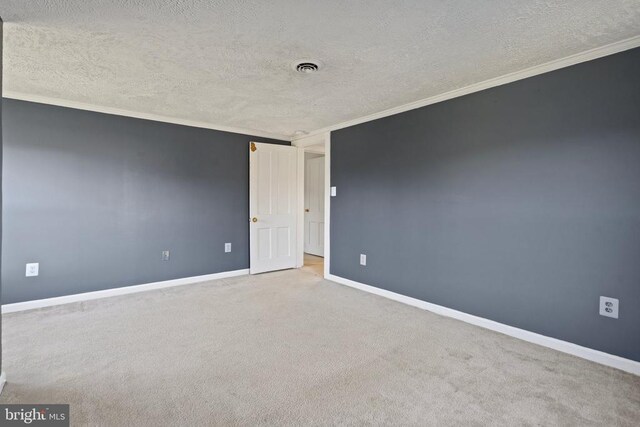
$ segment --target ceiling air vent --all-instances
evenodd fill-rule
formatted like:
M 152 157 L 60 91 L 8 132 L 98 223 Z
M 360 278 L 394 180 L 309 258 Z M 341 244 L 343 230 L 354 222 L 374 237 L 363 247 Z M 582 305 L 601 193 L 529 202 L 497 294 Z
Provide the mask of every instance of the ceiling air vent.
M 320 66 L 318 63 L 309 61 L 302 61 L 304 62 L 299 62 L 295 63 L 294 67 L 297 72 L 304 73 L 306 74 L 313 73 L 319 70 Z

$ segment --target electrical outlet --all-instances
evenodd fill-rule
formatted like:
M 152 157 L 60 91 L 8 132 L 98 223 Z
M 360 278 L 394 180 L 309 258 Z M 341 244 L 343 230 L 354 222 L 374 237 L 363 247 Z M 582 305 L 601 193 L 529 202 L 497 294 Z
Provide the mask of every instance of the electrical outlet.
M 619 300 L 611 297 L 600 296 L 599 314 L 603 316 L 614 318 L 618 319 L 619 307 Z
M 330 189 L 330 193 L 331 197 L 335 197 L 337 194 L 337 190 L 336 186 L 331 186 Z
M 231 251 L 232 244 L 230 243 L 225 243 L 224 250 L 225 248 L 225 253 L 230 253 Z
M 164 250 L 166 251 L 162 251 L 162 261 L 169 261 L 170 257 L 170 251 L 168 250 Z
M 360 265 L 365 266 L 366 266 L 367 260 L 367 256 L 364 254 L 360 254 Z
M 39 274 L 39 263 L 27 263 L 26 266 L 26 272 L 25 276 L 27 277 L 31 277 L 38 276 Z

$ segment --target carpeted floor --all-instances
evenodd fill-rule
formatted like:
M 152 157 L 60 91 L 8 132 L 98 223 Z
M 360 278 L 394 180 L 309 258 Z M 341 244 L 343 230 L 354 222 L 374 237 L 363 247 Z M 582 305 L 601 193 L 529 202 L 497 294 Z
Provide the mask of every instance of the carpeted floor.
M 3 315 L 4 363 L 8 381 L 0 398 L 1 403 L 70 403 L 72 425 L 126 426 L 131 425 L 329 425 L 338 424 L 415 425 L 637 425 L 640 418 L 640 378 L 525 342 L 326 281 L 302 269 L 242 277 L 11 314 Z

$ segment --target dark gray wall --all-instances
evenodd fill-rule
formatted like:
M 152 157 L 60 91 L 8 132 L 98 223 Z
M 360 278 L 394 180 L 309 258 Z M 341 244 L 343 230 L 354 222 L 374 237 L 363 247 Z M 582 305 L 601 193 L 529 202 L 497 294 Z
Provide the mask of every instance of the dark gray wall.
M 2 303 L 9 303 L 247 268 L 249 263 L 248 232 L 248 141 L 279 142 L 255 137 L 5 99 L 3 116 L 5 148 L 4 169 L 4 223 L 2 275 Z M 25 278 L 25 264 L 29 262 L 40 262 L 40 276 Z M 170 250 L 171 256 L 169 262 L 160 260 L 162 250 Z M 224 242 L 232 242 L 232 253 L 224 254 Z
M 331 204 L 331 273 L 336 275 L 546 335 L 639 361 L 640 355 L 640 48 L 339 131 L 332 133 L 331 167 L 332 183 L 339 189 Z M 620 318 L 616 320 L 598 315 L 599 295 L 620 298 Z M 368 267 L 359 266 L 359 253 L 367 254 Z
M 1 270 L 2 246 L 2 186 L 3 188 L 2 173 L 3 142 L 2 133 L 2 104 L 0 101 L 0 268 Z M 0 94 L 2 91 L 3 63 L 3 22 L 0 16 Z M 2 370 L 2 317 L 0 314 L 0 373 Z M 1 295 L 2 291 L 2 281 L 0 276 L 0 306 L 3 300 Z

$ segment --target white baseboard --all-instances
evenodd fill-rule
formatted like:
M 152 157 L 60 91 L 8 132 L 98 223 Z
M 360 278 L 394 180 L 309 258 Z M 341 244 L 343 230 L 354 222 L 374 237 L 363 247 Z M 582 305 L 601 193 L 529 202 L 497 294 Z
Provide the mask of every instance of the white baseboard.
M 3 370 L 0 374 L 0 394 L 1 394 L 3 389 L 6 382 L 6 375 L 4 371 Z
M 237 270 L 184 278 L 150 283 L 109 289 L 70 295 L 37 300 L 2 305 L 2 313 L 9 313 L 33 309 L 96 299 L 141 292 L 177 286 L 192 284 L 207 281 L 245 275 L 249 273 L 249 269 Z
M 514 327 L 438 305 L 375 287 L 330 274 L 325 279 L 344 285 L 377 295 L 445 316 L 459 320 L 513 337 L 569 354 L 604 365 L 622 370 L 640 376 L 640 362 L 627 359 L 575 344 Z

